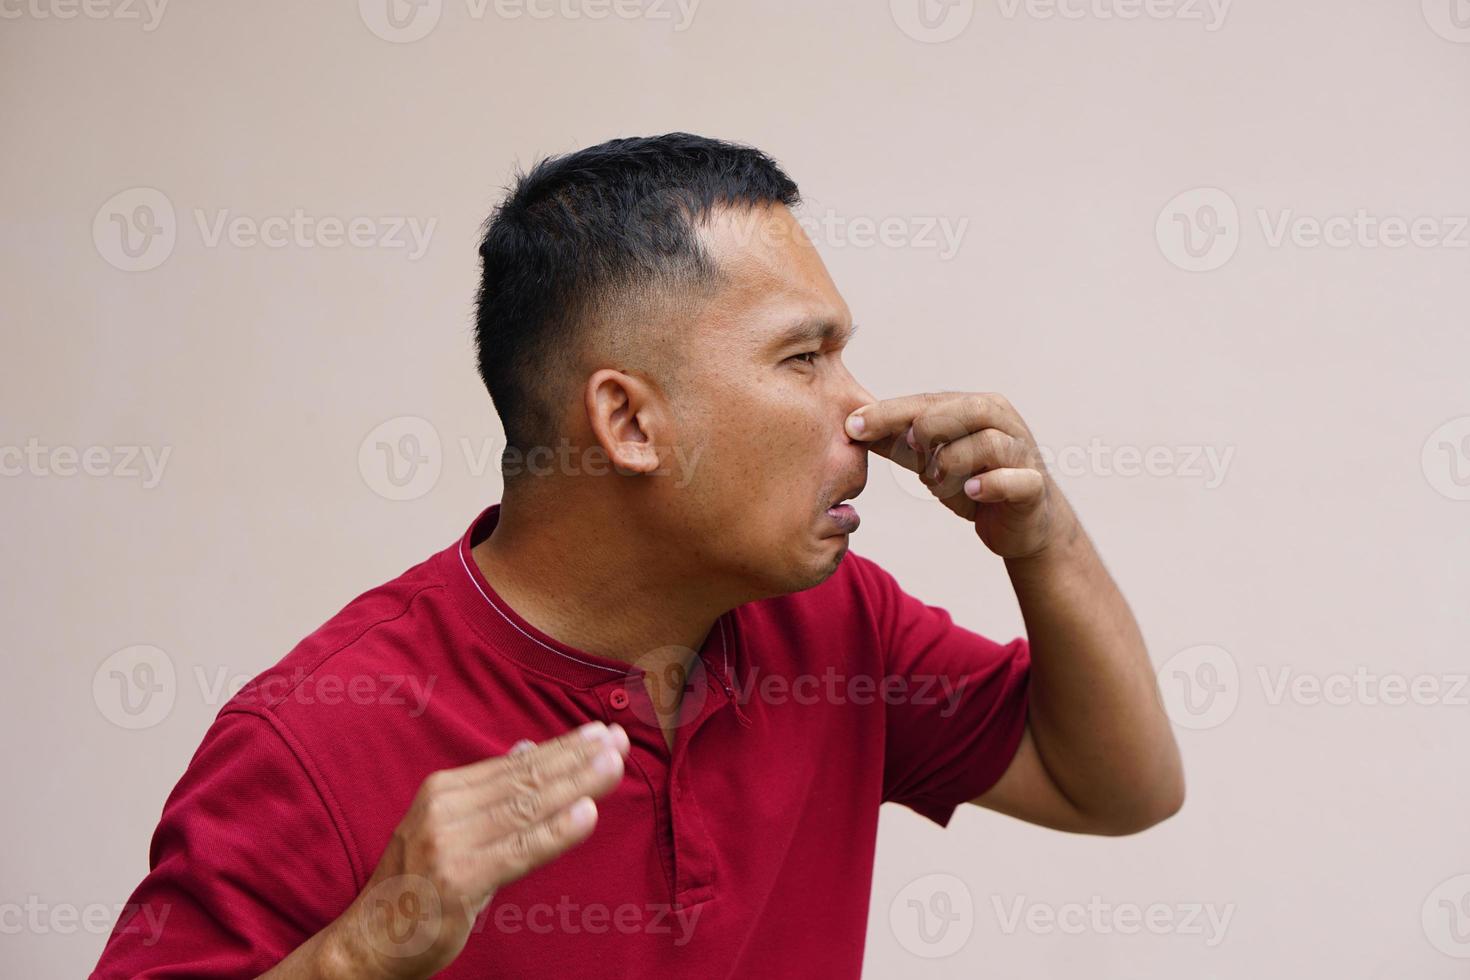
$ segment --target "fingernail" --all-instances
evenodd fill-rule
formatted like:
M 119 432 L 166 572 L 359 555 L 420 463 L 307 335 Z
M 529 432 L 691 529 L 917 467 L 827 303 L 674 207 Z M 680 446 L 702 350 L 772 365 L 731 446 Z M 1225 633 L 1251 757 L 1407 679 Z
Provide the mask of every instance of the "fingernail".
M 971 477 L 965 484 L 964 489 L 966 495 L 974 499 L 978 499 L 980 494 L 981 480 L 979 476 Z
M 593 740 L 604 738 L 606 734 L 606 725 L 600 721 L 596 721 L 581 726 L 578 731 L 584 739 Z
M 620 752 L 627 752 L 630 746 L 630 741 L 625 729 L 619 724 L 615 723 L 610 726 L 609 731 L 614 744 L 616 745 Z
M 846 428 L 849 435 L 854 438 L 862 436 L 865 424 L 863 417 L 859 414 L 854 413 L 848 417 L 846 424 Z
M 618 772 L 621 767 L 621 755 L 615 751 L 604 749 L 594 761 L 593 766 L 596 771 L 605 775 L 610 775 Z
M 907 430 L 905 436 L 905 441 L 910 448 L 917 450 L 918 447 L 913 429 L 911 425 Z
M 568 817 L 573 827 L 580 828 L 589 825 L 596 815 L 596 806 L 589 797 L 582 797 L 568 809 Z
M 529 739 L 522 739 L 515 743 L 509 751 L 509 754 L 517 754 L 531 749 L 535 744 Z

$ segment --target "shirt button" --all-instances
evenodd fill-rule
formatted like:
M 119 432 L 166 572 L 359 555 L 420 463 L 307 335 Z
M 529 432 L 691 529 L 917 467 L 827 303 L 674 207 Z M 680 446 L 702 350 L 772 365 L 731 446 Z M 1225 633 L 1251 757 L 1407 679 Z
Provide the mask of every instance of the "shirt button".
M 623 709 L 628 707 L 629 703 L 629 697 L 627 691 L 621 688 L 614 688 L 609 695 L 609 702 L 614 709 Z

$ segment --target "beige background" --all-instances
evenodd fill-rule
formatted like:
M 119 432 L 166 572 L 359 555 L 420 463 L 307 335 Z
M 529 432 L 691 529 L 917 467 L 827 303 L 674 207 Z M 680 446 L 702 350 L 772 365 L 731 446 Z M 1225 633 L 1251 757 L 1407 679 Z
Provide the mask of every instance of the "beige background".
M 500 489 L 492 461 L 501 435 L 469 355 L 477 230 L 517 162 L 619 136 L 684 129 L 756 143 L 782 161 L 805 190 L 819 243 L 863 330 L 849 357 L 857 376 L 880 396 L 949 388 L 1006 392 L 1057 457 L 1060 477 L 1142 620 L 1187 760 L 1190 798 L 1177 819 L 1126 840 L 1060 836 L 975 809 L 942 831 L 903 810 L 884 813 L 866 958 L 869 976 L 1446 978 L 1470 976 L 1470 769 L 1466 769 L 1470 410 L 1467 329 L 1470 5 L 1461 0 L 1241 0 L 1222 9 L 1195 0 L 933 1 L 925 21 L 913 0 L 851 4 L 704 0 L 687 19 L 670 0 L 557 0 L 559 7 L 432 0 L 396 29 L 381 4 L 181 3 L 154 14 L 123 1 L 5 0 L 0 28 L 3 352 L 0 356 L 0 513 L 4 513 L 0 962 L 8 976 L 81 976 L 95 963 L 111 913 L 141 876 L 158 810 L 224 698 L 217 685 L 260 671 L 352 597 L 448 543 Z M 1002 568 L 946 510 L 916 496 L 917 483 L 875 464 L 854 546 L 970 627 L 1003 638 L 1021 628 Z M 367 244 L 330 246 L 331 228 L 275 247 L 212 233 L 222 212 L 245 230 L 299 210 L 310 221 L 359 219 Z M 127 715 L 107 680 L 117 652 L 140 644 L 175 674 L 144 716 Z M 395 488 L 374 446 L 422 435 L 417 481 Z M 394 216 L 433 225 L 426 252 L 391 245 Z M 1312 241 L 1310 222 L 1364 213 L 1336 246 Z M 117 220 L 163 229 L 137 257 L 124 252 Z M 156 481 L 129 450 L 170 453 Z M 1424 218 L 1401 248 L 1392 222 Z

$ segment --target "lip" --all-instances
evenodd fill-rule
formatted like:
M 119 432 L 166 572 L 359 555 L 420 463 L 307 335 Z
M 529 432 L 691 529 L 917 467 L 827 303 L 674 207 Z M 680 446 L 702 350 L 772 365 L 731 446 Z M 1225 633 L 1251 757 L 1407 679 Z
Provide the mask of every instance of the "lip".
M 825 516 L 829 524 L 834 528 L 836 533 L 849 534 L 858 529 L 861 521 L 860 516 L 851 502 L 864 491 L 867 481 L 865 471 L 859 478 L 841 490 L 832 499 L 832 505 L 826 509 Z
M 848 534 L 857 530 L 861 522 L 860 516 L 854 507 L 849 503 L 842 503 L 827 509 L 825 513 L 828 519 L 837 529 L 839 533 Z

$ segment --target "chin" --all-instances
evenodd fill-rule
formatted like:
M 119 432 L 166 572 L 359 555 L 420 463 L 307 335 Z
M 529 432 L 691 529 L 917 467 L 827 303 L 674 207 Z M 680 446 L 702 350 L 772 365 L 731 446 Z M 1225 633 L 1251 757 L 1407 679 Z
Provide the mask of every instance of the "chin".
M 793 530 L 788 536 L 783 536 L 763 558 L 744 563 L 753 598 L 767 598 L 799 592 L 822 584 L 836 572 L 849 549 L 848 535 L 840 534 L 817 537 L 806 531 L 804 546 L 796 551 L 792 546 L 801 540 L 801 532 Z
M 849 549 L 848 536 L 844 534 L 820 539 L 821 547 L 806 556 L 792 576 L 793 584 L 785 592 L 797 592 L 822 584 L 836 572 Z

